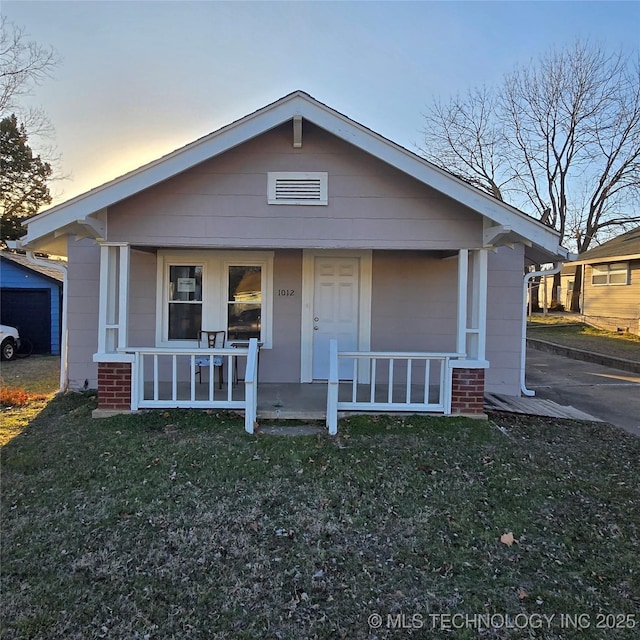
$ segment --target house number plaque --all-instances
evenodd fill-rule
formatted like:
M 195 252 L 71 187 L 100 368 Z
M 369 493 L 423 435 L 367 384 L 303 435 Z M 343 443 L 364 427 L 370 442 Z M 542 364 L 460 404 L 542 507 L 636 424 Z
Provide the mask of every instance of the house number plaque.
M 295 290 L 293 289 L 278 289 L 278 296 L 283 297 L 291 297 L 295 295 Z

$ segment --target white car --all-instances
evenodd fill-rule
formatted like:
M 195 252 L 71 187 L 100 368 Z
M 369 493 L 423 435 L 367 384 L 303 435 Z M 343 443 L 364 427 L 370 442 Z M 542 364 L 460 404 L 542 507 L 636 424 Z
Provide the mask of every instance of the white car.
M 13 327 L 5 325 L 0 325 L 0 356 L 2 360 L 11 360 L 16 357 L 20 344 L 20 338 L 18 330 Z

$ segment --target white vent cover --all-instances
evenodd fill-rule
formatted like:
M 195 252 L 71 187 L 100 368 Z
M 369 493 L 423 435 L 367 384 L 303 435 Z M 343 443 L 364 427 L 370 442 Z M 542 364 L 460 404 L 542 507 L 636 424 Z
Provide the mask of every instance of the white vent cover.
M 320 205 L 328 205 L 328 172 L 268 172 L 268 204 Z

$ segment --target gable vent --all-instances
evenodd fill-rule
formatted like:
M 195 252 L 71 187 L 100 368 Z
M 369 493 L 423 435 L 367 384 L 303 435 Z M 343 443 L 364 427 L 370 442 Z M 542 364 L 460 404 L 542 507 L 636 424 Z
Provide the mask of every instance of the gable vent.
M 328 205 L 328 174 L 324 172 L 269 172 L 268 177 L 268 204 L 321 205 Z

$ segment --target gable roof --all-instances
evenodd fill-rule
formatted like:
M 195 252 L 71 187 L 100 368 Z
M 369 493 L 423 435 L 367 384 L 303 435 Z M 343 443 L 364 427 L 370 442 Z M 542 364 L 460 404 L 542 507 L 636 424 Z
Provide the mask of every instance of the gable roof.
M 577 260 L 571 264 L 580 264 L 600 262 L 611 262 L 621 260 L 640 259 L 640 226 L 632 230 L 616 237 L 579 255 Z
M 376 157 L 477 212 L 493 223 L 485 236 L 486 242 L 524 242 L 532 259 L 539 262 L 568 257 L 568 251 L 560 246 L 558 232 L 439 168 L 413 153 L 322 103 L 302 91 L 296 91 L 198 140 L 109 182 L 47 210 L 25 222 L 27 233 L 22 240 L 22 246 L 32 248 L 51 245 L 51 241 L 68 233 L 79 233 L 84 236 L 103 237 L 104 225 L 95 215 L 112 205 L 174 176 L 299 116 L 360 149 Z
M 62 273 L 57 269 L 47 267 L 43 265 L 37 265 L 30 262 L 25 255 L 21 254 L 6 252 L 4 251 L 0 253 L 0 260 L 5 260 L 12 263 L 20 268 L 20 269 L 38 273 L 40 275 L 50 280 L 55 280 L 58 284 L 62 284 L 63 280 Z M 48 262 L 45 260 L 41 259 L 40 262 Z M 48 261 L 54 264 L 57 261 Z

